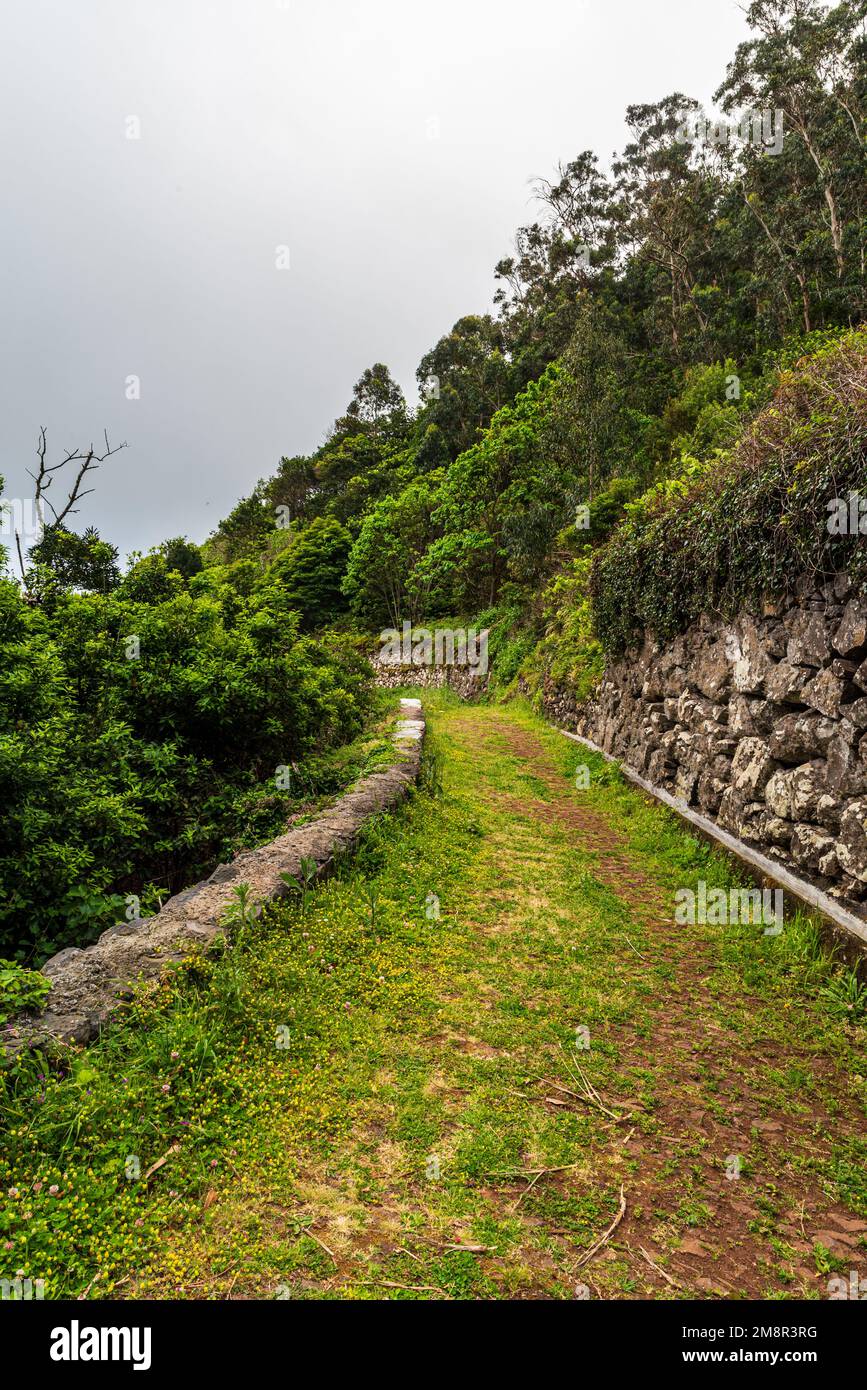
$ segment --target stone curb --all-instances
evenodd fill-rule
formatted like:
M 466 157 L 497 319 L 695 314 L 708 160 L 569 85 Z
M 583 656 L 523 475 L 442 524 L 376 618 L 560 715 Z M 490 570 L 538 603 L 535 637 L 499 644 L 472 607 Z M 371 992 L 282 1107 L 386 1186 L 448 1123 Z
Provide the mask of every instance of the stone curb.
M 615 758 L 590 739 L 550 724 L 555 731 L 601 756 L 608 762 L 617 765 L 623 777 L 645 793 L 665 805 L 704 837 L 740 860 L 753 875 L 779 886 L 806 907 L 819 913 L 829 922 L 843 942 L 854 947 L 860 957 L 867 955 L 867 924 L 813 885 L 796 875 L 783 864 L 771 860 L 755 848 L 746 844 L 691 807 L 683 800 L 655 785 Z
M 209 946 L 221 931 L 221 920 L 238 884 L 247 883 L 253 903 L 269 902 L 288 895 L 291 890 L 282 877 L 284 873 L 301 882 L 301 860 L 314 860 L 317 880 L 327 874 L 337 855 L 352 851 L 361 828 L 370 818 L 398 804 L 418 778 L 425 730 L 420 700 L 401 700 L 401 716 L 393 736 L 398 758 L 390 767 L 369 775 L 331 807 L 306 824 L 293 828 L 262 847 L 241 853 L 231 863 L 218 866 L 209 878 L 172 897 L 155 916 L 117 924 L 106 931 L 95 944 L 84 948 L 68 947 L 49 959 L 41 969 L 52 983 L 45 1007 L 37 1013 L 21 1014 L 5 1035 L 7 1053 L 51 1039 L 81 1044 L 95 1037 L 122 1000 L 131 997 L 137 984 L 158 977 L 167 966 Z

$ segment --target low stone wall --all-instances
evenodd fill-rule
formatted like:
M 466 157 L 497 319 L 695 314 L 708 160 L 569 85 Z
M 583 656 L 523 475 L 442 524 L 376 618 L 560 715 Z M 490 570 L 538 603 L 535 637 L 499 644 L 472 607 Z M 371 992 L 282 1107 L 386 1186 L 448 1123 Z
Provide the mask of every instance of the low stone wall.
M 48 1036 L 68 1042 L 84 1043 L 95 1036 L 122 999 L 130 997 L 136 984 L 158 976 L 168 964 L 210 945 L 221 929 L 221 920 L 239 884 L 248 884 L 252 901 L 257 904 L 281 898 L 291 891 L 281 875 L 287 874 L 300 881 L 302 859 L 314 860 L 318 875 L 326 874 L 336 855 L 351 849 L 362 826 L 371 816 L 395 806 L 418 776 L 425 726 L 418 700 L 405 700 L 394 737 L 397 755 L 393 765 L 370 775 L 338 799 L 334 806 L 262 847 L 238 855 L 230 864 L 220 865 L 208 879 L 176 895 L 153 917 L 120 923 L 108 929 L 92 947 L 64 949 L 46 962 L 42 971 L 52 982 L 44 1010 L 19 1017 L 7 1032 L 7 1046 L 33 1045 Z
M 370 659 L 374 670 L 375 684 L 385 688 L 432 688 L 449 687 L 463 699 L 471 700 L 479 698 L 487 689 L 488 677 L 472 666 L 412 664 L 394 664 L 380 661 L 376 655 Z
M 802 583 L 790 598 L 766 604 L 761 614 L 742 613 L 731 625 L 706 616 L 665 646 L 650 640 L 608 669 L 592 701 L 579 707 L 565 691 L 550 688 L 543 694 L 546 713 L 554 723 L 587 737 L 652 783 L 698 809 L 718 825 L 810 881 L 862 918 L 867 918 L 867 598 L 854 592 L 845 575 L 817 589 Z

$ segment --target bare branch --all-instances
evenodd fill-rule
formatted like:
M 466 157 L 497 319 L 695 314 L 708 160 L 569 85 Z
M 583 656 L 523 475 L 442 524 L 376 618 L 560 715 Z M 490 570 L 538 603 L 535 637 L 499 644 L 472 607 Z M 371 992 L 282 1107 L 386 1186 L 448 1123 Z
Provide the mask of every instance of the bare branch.
M 78 511 L 77 502 L 95 490 L 91 488 L 82 489 L 82 484 L 88 473 L 92 473 L 106 460 L 127 447 L 126 440 L 114 448 L 110 445 L 107 430 L 104 430 L 105 451 L 101 454 L 97 453 L 92 442 L 87 451 L 79 449 L 68 450 L 61 461 L 52 465 L 46 462 L 47 446 L 46 427 L 41 427 L 37 446 L 38 468 L 36 473 L 26 470 L 36 483 L 35 502 L 39 511 L 46 503 L 54 516 L 54 525 L 60 525 L 66 517 Z M 53 481 L 53 475 L 71 463 L 79 465 L 73 483 L 61 508 L 57 509 L 46 495 Z
M 15 535 L 16 547 L 22 578 L 22 582 L 25 578 L 25 569 L 22 551 L 20 534 L 16 528 Z

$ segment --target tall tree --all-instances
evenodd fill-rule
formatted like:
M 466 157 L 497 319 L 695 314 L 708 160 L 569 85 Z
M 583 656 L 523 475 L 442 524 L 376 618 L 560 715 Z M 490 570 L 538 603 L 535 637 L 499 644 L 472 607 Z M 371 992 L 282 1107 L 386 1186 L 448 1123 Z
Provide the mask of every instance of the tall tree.
M 346 410 L 345 416 L 336 422 L 335 433 L 364 431 L 376 440 L 384 432 L 405 426 L 406 414 L 405 400 L 401 388 L 392 378 L 388 367 L 382 363 L 376 363 L 364 371 L 355 385 L 352 398 Z
M 790 176 L 797 158 L 800 166 L 800 207 L 810 214 L 811 236 L 822 240 L 831 273 L 838 287 L 851 286 L 863 311 L 864 242 L 864 202 L 867 173 L 864 72 L 866 0 L 845 0 L 830 10 L 815 0 L 752 0 L 746 17 L 756 36 L 741 44 L 716 95 L 726 112 L 741 108 L 782 113 L 784 146 L 793 141 L 795 148 L 787 165 Z M 766 204 L 757 220 L 767 238 L 782 244 L 789 229 L 785 203 Z M 746 162 L 750 188 L 760 188 L 761 161 L 753 157 Z M 805 287 L 801 286 L 802 307 L 809 323 L 810 316 Z

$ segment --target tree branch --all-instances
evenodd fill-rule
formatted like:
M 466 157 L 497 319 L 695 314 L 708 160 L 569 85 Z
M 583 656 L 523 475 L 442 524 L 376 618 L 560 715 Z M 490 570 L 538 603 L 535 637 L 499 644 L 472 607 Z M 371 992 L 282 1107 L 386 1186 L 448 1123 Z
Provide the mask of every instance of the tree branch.
M 47 504 L 54 517 L 54 525 L 60 525 L 68 515 L 77 513 L 78 509 L 75 504 L 83 497 L 93 492 L 93 488 L 82 489 L 82 484 L 86 476 L 115 454 L 127 447 L 126 441 L 115 447 L 110 446 L 107 430 L 104 433 L 105 451 L 98 455 L 92 442 L 87 452 L 80 449 L 68 450 L 61 461 L 53 465 L 46 462 L 47 446 L 46 427 L 41 427 L 37 446 L 38 468 L 37 473 L 27 470 L 36 483 L 34 500 L 39 515 L 43 516 L 43 507 Z M 76 475 L 65 502 L 58 511 L 46 494 L 54 480 L 52 476 L 71 463 L 78 464 Z

